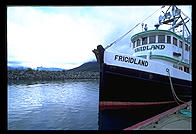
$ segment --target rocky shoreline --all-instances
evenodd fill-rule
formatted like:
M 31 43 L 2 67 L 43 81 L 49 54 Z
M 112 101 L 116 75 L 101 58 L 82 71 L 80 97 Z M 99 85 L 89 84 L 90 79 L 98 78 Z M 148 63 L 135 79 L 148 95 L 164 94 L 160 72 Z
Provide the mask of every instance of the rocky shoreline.
M 9 70 L 7 74 L 8 80 L 57 80 L 74 79 L 99 79 L 99 72 L 84 71 L 82 72 L 66 71 L 46 71 L 30 70 L 16 70 L 18 71 Z

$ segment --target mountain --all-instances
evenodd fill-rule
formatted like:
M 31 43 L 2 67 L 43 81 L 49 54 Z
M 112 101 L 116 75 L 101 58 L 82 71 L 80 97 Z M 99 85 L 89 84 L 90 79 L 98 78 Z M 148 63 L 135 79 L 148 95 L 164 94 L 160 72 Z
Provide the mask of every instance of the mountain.
M 62 71 L 66 69 L 56 68 L 51 68 L 41 67 L 37 67 L 37 69 L 35 70 L 42 71 Z
M 59 68 L 52 68 L 42 67 L 38 67 L 35 69 L 32 70 L 45 71 L 63 71 L 63 70 L 75 72 L 86 72 L 84 71 L 93 72 L 99 72 L 99 64 L 97 62 L 93 61 L 89 62 L 87 62 L 78 67 L 71 69 L 68 70 Z M 8 70 L 26 70 L 30 68 L 28 67 L 18 66 L 16 67 L 8 66 Z
M 19 66 L 9 66 L 7 67 L 8 71 L 11 70 L 27 70 L 28 68 L 29 67 Z
M 93 61 L 94 62 L 89 62 L 85 63 L 78 67 L 68 70 L 69 71 L 82 72 L 86 71 L 93 72 L 99 72 L 99 64 L 97 62 Z
M 38 67 L 35 69 L 29 68 L 31 67 L 17 66 L 8 66 L 8 71 L 11 70 L 15 71 L 18 70 L 28 70 L 29 69 L 41 71 L 62 71 L 67 69 L 55 68 L 50 68 L 42 67 Z

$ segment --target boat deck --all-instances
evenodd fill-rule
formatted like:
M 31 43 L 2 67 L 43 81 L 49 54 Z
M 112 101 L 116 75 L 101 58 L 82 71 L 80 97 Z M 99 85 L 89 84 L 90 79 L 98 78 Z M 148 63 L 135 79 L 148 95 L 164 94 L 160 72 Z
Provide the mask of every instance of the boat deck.
M 123 130 L 192 130 L 192 101 L 190 101 L 186 103 L 173 108 L 167 111 L 153 117 L 125 129 Z

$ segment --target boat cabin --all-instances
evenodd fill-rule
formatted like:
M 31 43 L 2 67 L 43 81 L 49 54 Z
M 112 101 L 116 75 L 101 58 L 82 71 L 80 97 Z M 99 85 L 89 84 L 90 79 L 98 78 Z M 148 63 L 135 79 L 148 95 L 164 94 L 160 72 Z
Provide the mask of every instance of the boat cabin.
M 141 32 L 132 36 L 131 39 L 132 43 L 131 48 L 133 56 L 141 57 L 147 59 L 156 60 L 154 61 L 159 61 L 162 63 L 173 66 L 175 68 L 177 68 L 187 73 L 190 73 L 189 66 L 190 68 L 190 43 L 188 39 L 182 37 L 171 31 L 165 30 L 161 30 L 155 29 L 157 30 L 149 30 Z

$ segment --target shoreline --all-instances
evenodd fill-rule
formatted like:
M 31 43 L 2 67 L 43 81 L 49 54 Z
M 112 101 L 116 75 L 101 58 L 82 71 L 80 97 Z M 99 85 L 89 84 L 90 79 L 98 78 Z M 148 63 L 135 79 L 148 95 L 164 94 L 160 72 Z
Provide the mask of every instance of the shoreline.
M 8 81 L 11 80 L 58 80 L 75 79 L 99 79 L 99 72 L 83 71 L 79 72 L 71 71 L 47 71 L 29 70 L 11 70 L 7 71 L 7 77 Z

